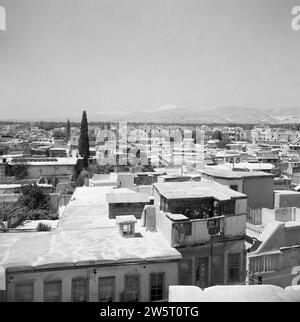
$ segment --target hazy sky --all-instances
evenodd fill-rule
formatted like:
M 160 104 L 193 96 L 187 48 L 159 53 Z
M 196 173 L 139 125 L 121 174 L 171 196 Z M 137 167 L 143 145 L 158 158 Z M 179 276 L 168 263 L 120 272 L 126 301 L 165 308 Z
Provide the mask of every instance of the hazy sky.
M 41 118 L 70 117 L 81 114 L 82 108 L 91 113 L 106 113 L 120 111 L 149 110 L 167 104 L 193 108 L 229 105 L 264 108 L 300 106 L 300 33 L 291 29 L 291 10 L 296 5 L 300 5 L 300 0 L 0 0 L 0 5 L 7 9 L 7 30 L 0 33 L 0 119 L 36 117 Z

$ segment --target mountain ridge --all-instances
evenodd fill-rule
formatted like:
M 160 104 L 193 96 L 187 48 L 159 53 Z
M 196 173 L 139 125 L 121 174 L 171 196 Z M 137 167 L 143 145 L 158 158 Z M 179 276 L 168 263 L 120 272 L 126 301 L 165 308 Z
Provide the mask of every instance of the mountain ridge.
M 88 122 L 118 122 L 122 121 L 133 122 L 156 123 L 202 123 L 206 124 L 217 123 L 256 124 L 277 124 L 300 123 L 300 108 L 295 107 L 267 109 L 251 108 L 235 106 L 205 107 L 201 107 L 197 109 L 186 108 L 172 105 L 164 105 L 157 108 L 150 108 L 145 111 L 124 112 L 94 113 L 87 110 Z M 47 118 L 49 119 L 42 118 L 46 122 L 60 122 L 69 119 L 74 122 L 80 122 L 81 118 L 81 114 L 71 116 Z M 42 121 L 38 118 L 32 119 L 28 118 L 27 120 L 21 120 L 26 122 L 35 121 Z M 6 121 L 14 121 L 12 119 Z

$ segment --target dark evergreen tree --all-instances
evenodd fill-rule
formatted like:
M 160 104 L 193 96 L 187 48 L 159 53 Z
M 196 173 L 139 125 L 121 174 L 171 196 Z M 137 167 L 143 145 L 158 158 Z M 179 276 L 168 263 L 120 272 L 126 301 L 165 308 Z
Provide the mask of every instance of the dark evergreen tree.
M 69 140 L 70 140 L 71 132 L 71 128 L 69 119 L 67 120 L 66 129 L 66 139 Z
M 81 124 L 81 128 L 79 140 L 79 153 L 83 159 L 83 165 L 86 170 L 88 167 L 88 162 L 90 154 L 89 147 L 88 125 L 88 124 L 86 112 L 87 111 L 83 111 L 82 119 Z

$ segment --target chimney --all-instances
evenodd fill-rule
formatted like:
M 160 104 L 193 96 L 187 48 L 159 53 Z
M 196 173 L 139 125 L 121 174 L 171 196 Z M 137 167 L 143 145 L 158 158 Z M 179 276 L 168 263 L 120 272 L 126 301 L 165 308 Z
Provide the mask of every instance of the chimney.
M 144 207 L 143 216 L 143 226 L 147 228 L 145 229 L 148 231 L 156 231 L 156 209 L 154 205 L 147 205 Z

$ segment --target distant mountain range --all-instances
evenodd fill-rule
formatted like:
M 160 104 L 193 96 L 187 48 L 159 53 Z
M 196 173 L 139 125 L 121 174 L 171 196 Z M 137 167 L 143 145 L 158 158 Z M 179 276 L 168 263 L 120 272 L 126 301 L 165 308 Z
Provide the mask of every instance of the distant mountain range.
M 233 106 L 229 106 L 212 108 L 207 108 L 203 107 L 198 109 L 192 109 L 169 105 L 165 105 L 158 108 L 132 112 L 114 113 L 92 113 L 87 110 L 88 122 L 94 122 L 125 121 L 129 122 L 162 123 L 200 123 L 204 124 L 219 123 L 261 124 L 300 123 L 300 108 L 287 108 L 265 109 L 249 108 Z M 44 122 L 51 121 L 60 122 L 70 118 L 71 121 L 76 122 L 80 122 L 81 118 L 81 114 L 70 116 L 43 119 Z M 27 121 L 40 121 L 41 119 L 27 119 Z
M 268 109 L 257 109 L 232 106 L 212 108 L 199 108 L 198 110 L 190 109 L 174 106 L 167 105 L 152 110 L 131 112 L 122 114 L 88 113 L 88 121 L 114 121 L 143 122 L 184 123 L 233 123 L 256 124 L 266 123 L 270 124 L 291 123 L 300 123 L 300 108 Z M 73 121 L 80 121 L 81 116 L 78 119 Z

